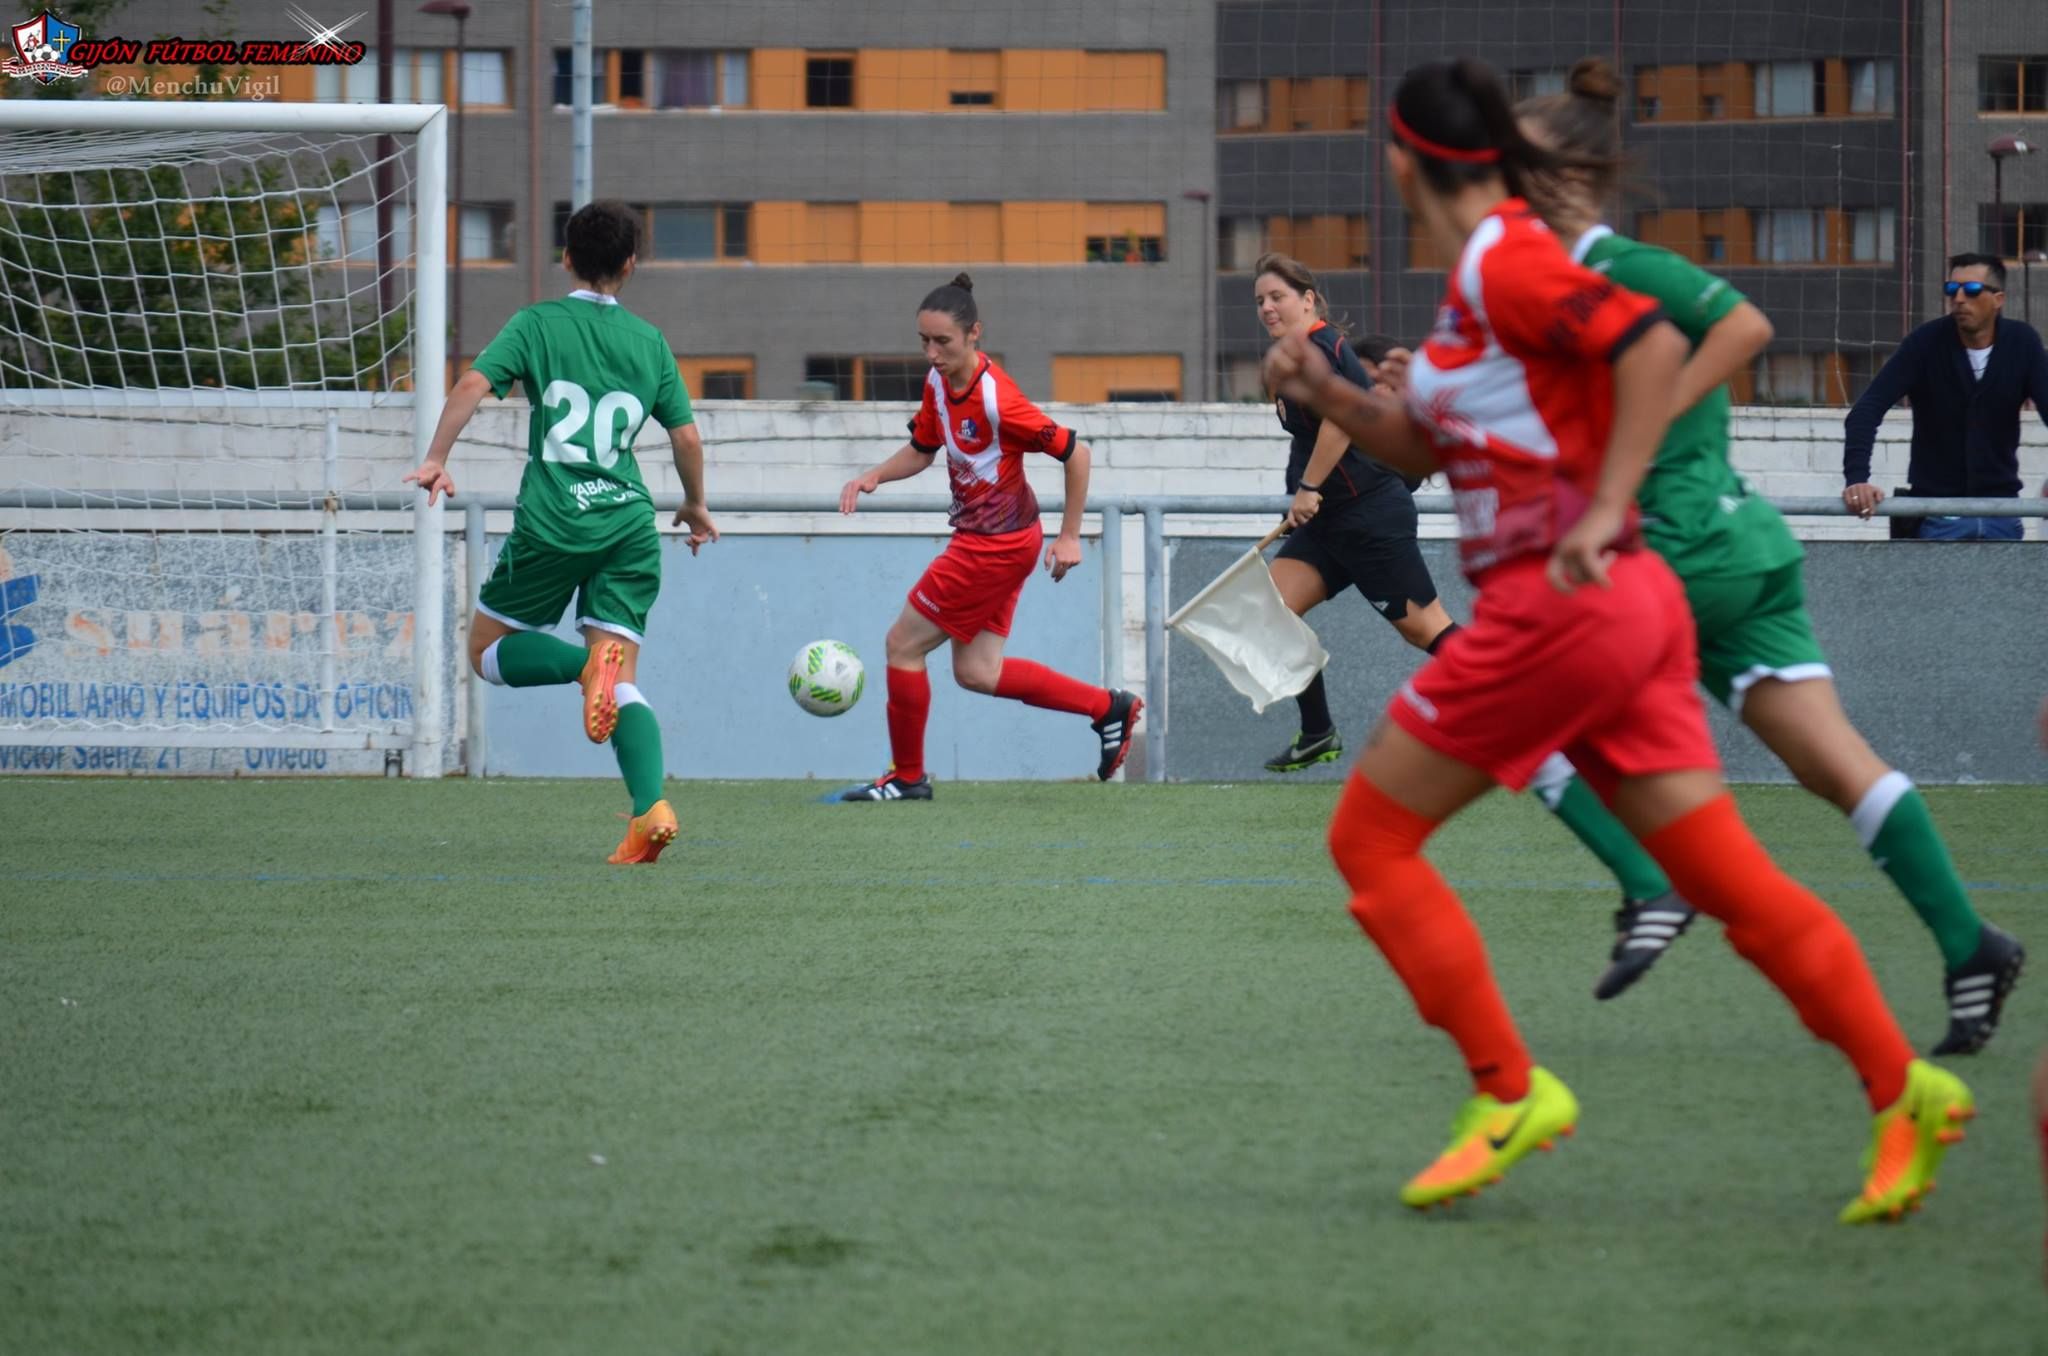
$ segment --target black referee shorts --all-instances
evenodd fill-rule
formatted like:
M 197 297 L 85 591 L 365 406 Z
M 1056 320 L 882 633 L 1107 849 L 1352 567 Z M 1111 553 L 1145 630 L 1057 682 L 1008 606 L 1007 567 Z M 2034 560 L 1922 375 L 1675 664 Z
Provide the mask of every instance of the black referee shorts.
M 1323 579 L 1327 596 L 1332 598 L 1353 585 L 1390 622 L 1405 618 L 1410 604 L 1426 606 L 1439 596 L 1417 543 L 1417 510 L 1404 485 L 1390 479 L 1364 494 L 1340 500 L 1326 499 L 1315 517 L 1285 538 L 1277 558 L 1300 561 L 1315 568 Z

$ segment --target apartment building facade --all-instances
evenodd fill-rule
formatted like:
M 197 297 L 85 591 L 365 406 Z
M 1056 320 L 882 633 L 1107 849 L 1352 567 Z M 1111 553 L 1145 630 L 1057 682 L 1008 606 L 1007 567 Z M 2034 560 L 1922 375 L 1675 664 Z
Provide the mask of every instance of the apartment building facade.
M 1802 4 L 1476 0 L 1069 0 L 962 8 L 945 0 L 870 3 L 697 4 L 604 0 L 595 7 L 595 189 L 643 210 L 649 241 L 631 303 L 668 333 L 693 390 L 715 397 L 911 398 L 922 378 L 912 314 L 922 292 L 964 267 L 976 275 L 989 348 L 1029 390 L 1057 399 L 1260 397 L 1250 264 L 1268 248 L 1299 255 L 1322 275 L 1333 307 L 1356 330 L 1412 339 L 1428 328 L 1444 274 L 1383 171 L 1384 106 L 1403 69 L 1452 52 L 1477 54 L 1508 74 L 1518 95 L 1556 90 L 1578 56 L 1608 54 L 1623 73 L 1622 132 L 1632 161 L 1616 224 L 1723 273 L 1771 314 L 1780 336 L 1736 392 L 1745 400 L 1835 404 L 1854 397 L 1906 328 L 1939 312 L 1943 259 L 1959 249 L 1999 248 L 2016 269 L 2012 314 L 2030 314 L 2032 282 L 2048 287 L 2048 155 L 2013 148 L 2048 144 L 2048 7 L 1995 0 L 1815 0 Z M 398 5 L 392 97 L 463 103 L 455 252 L 462 268 L 462 329 L 451 352 L 468 359 L 518 305 L 567 285 L 555 271 L 573 156 L 567 7 L 529 2 L 474 6 L 458 71 L 451 19 Z M 197 0 L 135 0 L 114 21 L 121 33 L 278 37 L 267 11 L 211 19 Z M 373 100 L 375 57 L 356 68 L 284 72 L 283 99 Z M 361 265 L 375 247 L 373 217 L 344 206 L 319 223 L 324 250 Z M 348 35 L 375 42 L 366 17 Z M 2042 253 L 2039 280 L 2020 263 Z

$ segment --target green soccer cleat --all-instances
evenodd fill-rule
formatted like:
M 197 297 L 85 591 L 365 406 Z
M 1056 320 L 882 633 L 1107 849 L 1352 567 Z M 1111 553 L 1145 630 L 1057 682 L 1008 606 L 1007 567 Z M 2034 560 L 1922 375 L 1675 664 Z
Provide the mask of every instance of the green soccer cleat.
M 1875 1116 L 1872 1141 L 1861 1162 L 1867 1177 L 1862 1191 L 1839 1215 L 1841 1223 L 1854 1224 L 1900 1219 L 1908 1210 L 1916 1210 L 1935 1187 L 1936 1171 L 1949 1147 L 1965 1138 L 1962 1124 L 1976 1115 L 1972 1094 L 1958 1077 L 1918 1058 L 1909 1065 L 1906 1086 L 1898 1100 Z
M 1342 756 L 1343 748 L 1337 732 L 1333 729 L 1312 738 L 1298 732 L 1291 744 L 1264 764 L 1265 770 L 1276 773 L 1287 773 L 1301 771 L 1318 764 L 1336 761 Z
M 1432 1164 L 1403 1187 L 1400 1197 L 1403 1204 L 1424 1210 L 1463 1195 L 1476 1195 L 1482 1186 L 1498 1182 L 1509 1167 L 1535 1149 L 1552 1150 L 1557 1137 L 1574 1134 L 1580 1107 L 1571 1091 L 1553 1075 L 1540 1067 L 1530 1070 L 1528 1094 L 1518 1102 L 1502 1103 L 1488 1093 L 1472 1097 L 1454 1120 L 1452 1142 Z

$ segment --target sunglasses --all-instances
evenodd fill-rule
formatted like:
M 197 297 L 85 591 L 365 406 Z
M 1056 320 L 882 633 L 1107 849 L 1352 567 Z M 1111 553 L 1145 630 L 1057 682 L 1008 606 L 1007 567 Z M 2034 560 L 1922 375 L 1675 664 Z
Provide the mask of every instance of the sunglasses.
M 1963 282 L 1949 281 L 1943 284 L 1943 293 L 1945 297 L 1952 298 L 1960 294 L 1968 298 L 1975 299 L 1985 292 L 2002 293 L 2003 289 L 1978 281 Z

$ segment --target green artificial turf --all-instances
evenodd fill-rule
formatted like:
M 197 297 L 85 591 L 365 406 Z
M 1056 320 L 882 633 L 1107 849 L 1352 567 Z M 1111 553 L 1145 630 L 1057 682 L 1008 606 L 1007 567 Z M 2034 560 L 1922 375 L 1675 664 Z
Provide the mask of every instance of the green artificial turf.
M 1443 831 L 1430 851 L 1474 912 L 1531 1046 L 1585 1105 L 1577 1139 L 1446 1214 L 1409 1215 L 1394 1193 L 1436 1151 L 1467 1088 L 1448 1040 L 1426 1028 L 1349 918 L 1321 841 L 1335 786 L 944 785 L 935 804 L 824 805 L 806 784 L 673 784 L 684 836 L 656 868 L 606 868 L 621 794 L 602 783 L 30 781 L 0 780 L 0 1350 L 12 1353 L 466 1352 L 745 1353 L 1895 1352 L 2044 1350 L 2042 1187 L 2023 1092 L 2048 1026 L 2044 982 L 2022 987 L 1991 1050 L 1957 1063 L 1983 1110 L 1926 1210 L 1901 1227 L 1851 1231 L 1833 1217 L 1855 1190 L 1869 1121 L 1853 1076 L 1704 925 L 1619 1002 L 1592 1003 L 1617 897 L 1593 861 L 1528 799 L 1490 798 Z M 1832 810 L 1789 789 L 1750 789 L 1743 808 L 1781 860 L 1844 911 L 1917 1045 L 1945 1022 L 1934 946 Z M 2048 792 L 2006 788 L 1928 792 L 1982 909 L 2048 951 Z

